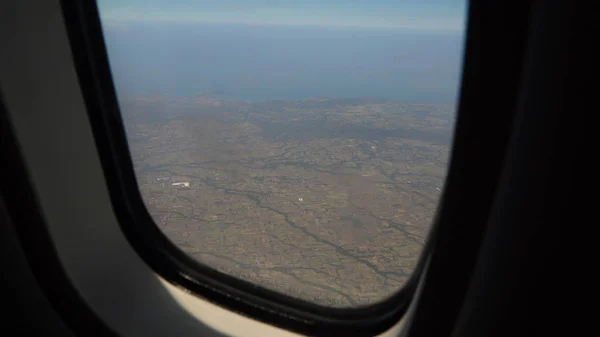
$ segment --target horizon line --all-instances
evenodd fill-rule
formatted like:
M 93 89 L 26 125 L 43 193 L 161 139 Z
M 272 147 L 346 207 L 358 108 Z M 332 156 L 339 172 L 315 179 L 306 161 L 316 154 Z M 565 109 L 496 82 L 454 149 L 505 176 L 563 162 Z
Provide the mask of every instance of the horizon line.
M 411 99 L 404 99 L 392 98 L 381 96 L 341 96 L 337 97 L 333 96 L 313 96 L 302 98 L 277 98 L 253 100 L 248 100 L 233 98 L 222 98 L 210 97 L 210 94 L 203 93 L 199 94 L 181 95 L 157 94 L 131 94 L 119 96 L 117 100 L 122 101 L 141 98 L 151 98 L 160 99 L 164 98 L 168 99 L 203 98 L 211 99 L 216 101 L 234 103 L 247 103 L 252 104 L 270 102 L 293 102 L 316 101 L 347 100 L 376 100 L 387 101 L 387 103 L 404 103 L 425 104 L 429 104 L 433 105 L 438 104 L 456 104 L 458 101 L 458 97 L 454 99 L 435 99 L 431 100 Z
M 138 24 L 164 24 L 187 25 L 194 24 L 207 25 L 258 26 L 267 26 L 309 28 L 369 29 L 374 29 L 403 31 L 451 33 L 463 33 L 466 27 L 436 27 L 401 25 L 352 24 L 330 23 L 313 23 L 291 22 L 274 22 L 246 20 L 242 21 L 210 20 L 175 20 L 167 18 L 143 18 L 127 19 L 101 16 L 102 27 L 111 28 L 125 28 L 128 26 Z

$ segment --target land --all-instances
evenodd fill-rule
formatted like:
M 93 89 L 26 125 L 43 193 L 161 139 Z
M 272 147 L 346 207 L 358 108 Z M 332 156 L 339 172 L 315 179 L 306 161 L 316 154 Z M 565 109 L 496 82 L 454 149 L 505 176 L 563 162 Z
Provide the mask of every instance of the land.
M 445 176 L 454 117 L 453 106 L 396 102 L 378 99 L 334 99 L 322 98 L 299 101 L 274 101 L 254 103 L 224 101 L 207 97 L 155 97 L 127 98 L 121 105 L 139 186 L 148 209 L 159 227 L 176 245 L 199 261 L 225 273 L 301 299 L 332 307 L 352 307 L 368 305 L 384 299 L 399 290 L 414 270 L 431 226 Z

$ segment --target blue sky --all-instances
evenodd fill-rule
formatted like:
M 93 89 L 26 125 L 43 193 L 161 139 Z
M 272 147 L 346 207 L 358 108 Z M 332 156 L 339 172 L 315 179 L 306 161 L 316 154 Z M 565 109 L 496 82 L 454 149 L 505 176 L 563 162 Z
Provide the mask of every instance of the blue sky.
M 465 8 L 466 2 L 459 0 L 227 0 L 98 0 L 112 71 L 118 91 L 122 94 L 141 95 L 156 92 L 167 95 L 180 96 L 197 95 L 217 91 L 230 93 L 232 99 L 257 101 L 275 99 L 302 99 L 318 96 L 341 97 L 360 97 L 371 96 L 414 101 L 452 101 L 456 96 L 460 73 Z
M 392 28 L 442 31 L 459 31 L 463 29 L 466 9 L 466 0 L 288 0 L 107 0 L 98 0 L 101 16 L 105 25 L 120 25 L 143 22 L 150 23 L 212 23 L 257 24 L 314 26 Z

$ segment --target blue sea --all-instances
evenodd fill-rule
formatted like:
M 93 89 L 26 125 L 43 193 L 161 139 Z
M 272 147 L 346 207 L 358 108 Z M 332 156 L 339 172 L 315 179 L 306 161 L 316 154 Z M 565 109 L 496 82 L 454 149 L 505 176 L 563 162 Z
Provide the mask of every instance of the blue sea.
M 341 28 L 306 26 L 215 24 L 136 23 L 125 25 L 103 27 L 115 84 L 120 97 L 136 95 L 159 95 L 176 96 L 211 95 L 235 100 L 258 101 L 281 99 L 304 99 L 314 97 L 352 98 L 357 97 L 378 97 L 396 100 L 427 102 L 455 102 L 459 87 L 462 59 L 463 37 L 461 32 L 445 32 L 371 28 Z

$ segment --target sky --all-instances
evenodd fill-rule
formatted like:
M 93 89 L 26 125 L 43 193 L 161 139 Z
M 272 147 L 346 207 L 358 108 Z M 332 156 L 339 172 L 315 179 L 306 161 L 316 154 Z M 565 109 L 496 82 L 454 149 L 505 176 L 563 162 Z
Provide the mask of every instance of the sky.
M 296 0 L 116 0 L 98 0 L 99 9 L 105 25 L 119 25 L 140 22 L 201 23 L 265 24 L 311 26 L 343 26 L 370 28 L 396 28 L 426 30 L 462 30 L 464 25 L 464 14 L 466 10 L 466 0 Z
M 99 8 L 114 81 L 120 96 L 160 93 L 164 95 L 185 96 L 219 92 L 229 92 L 229 99 L 255 101 L 278 99 L 304 99 L 312 97 L 377 97 L 414 101 L 453 101 L 456 97 L 460 76 L 466 0 L 327 0 L 214 0 L 98 0 Z

